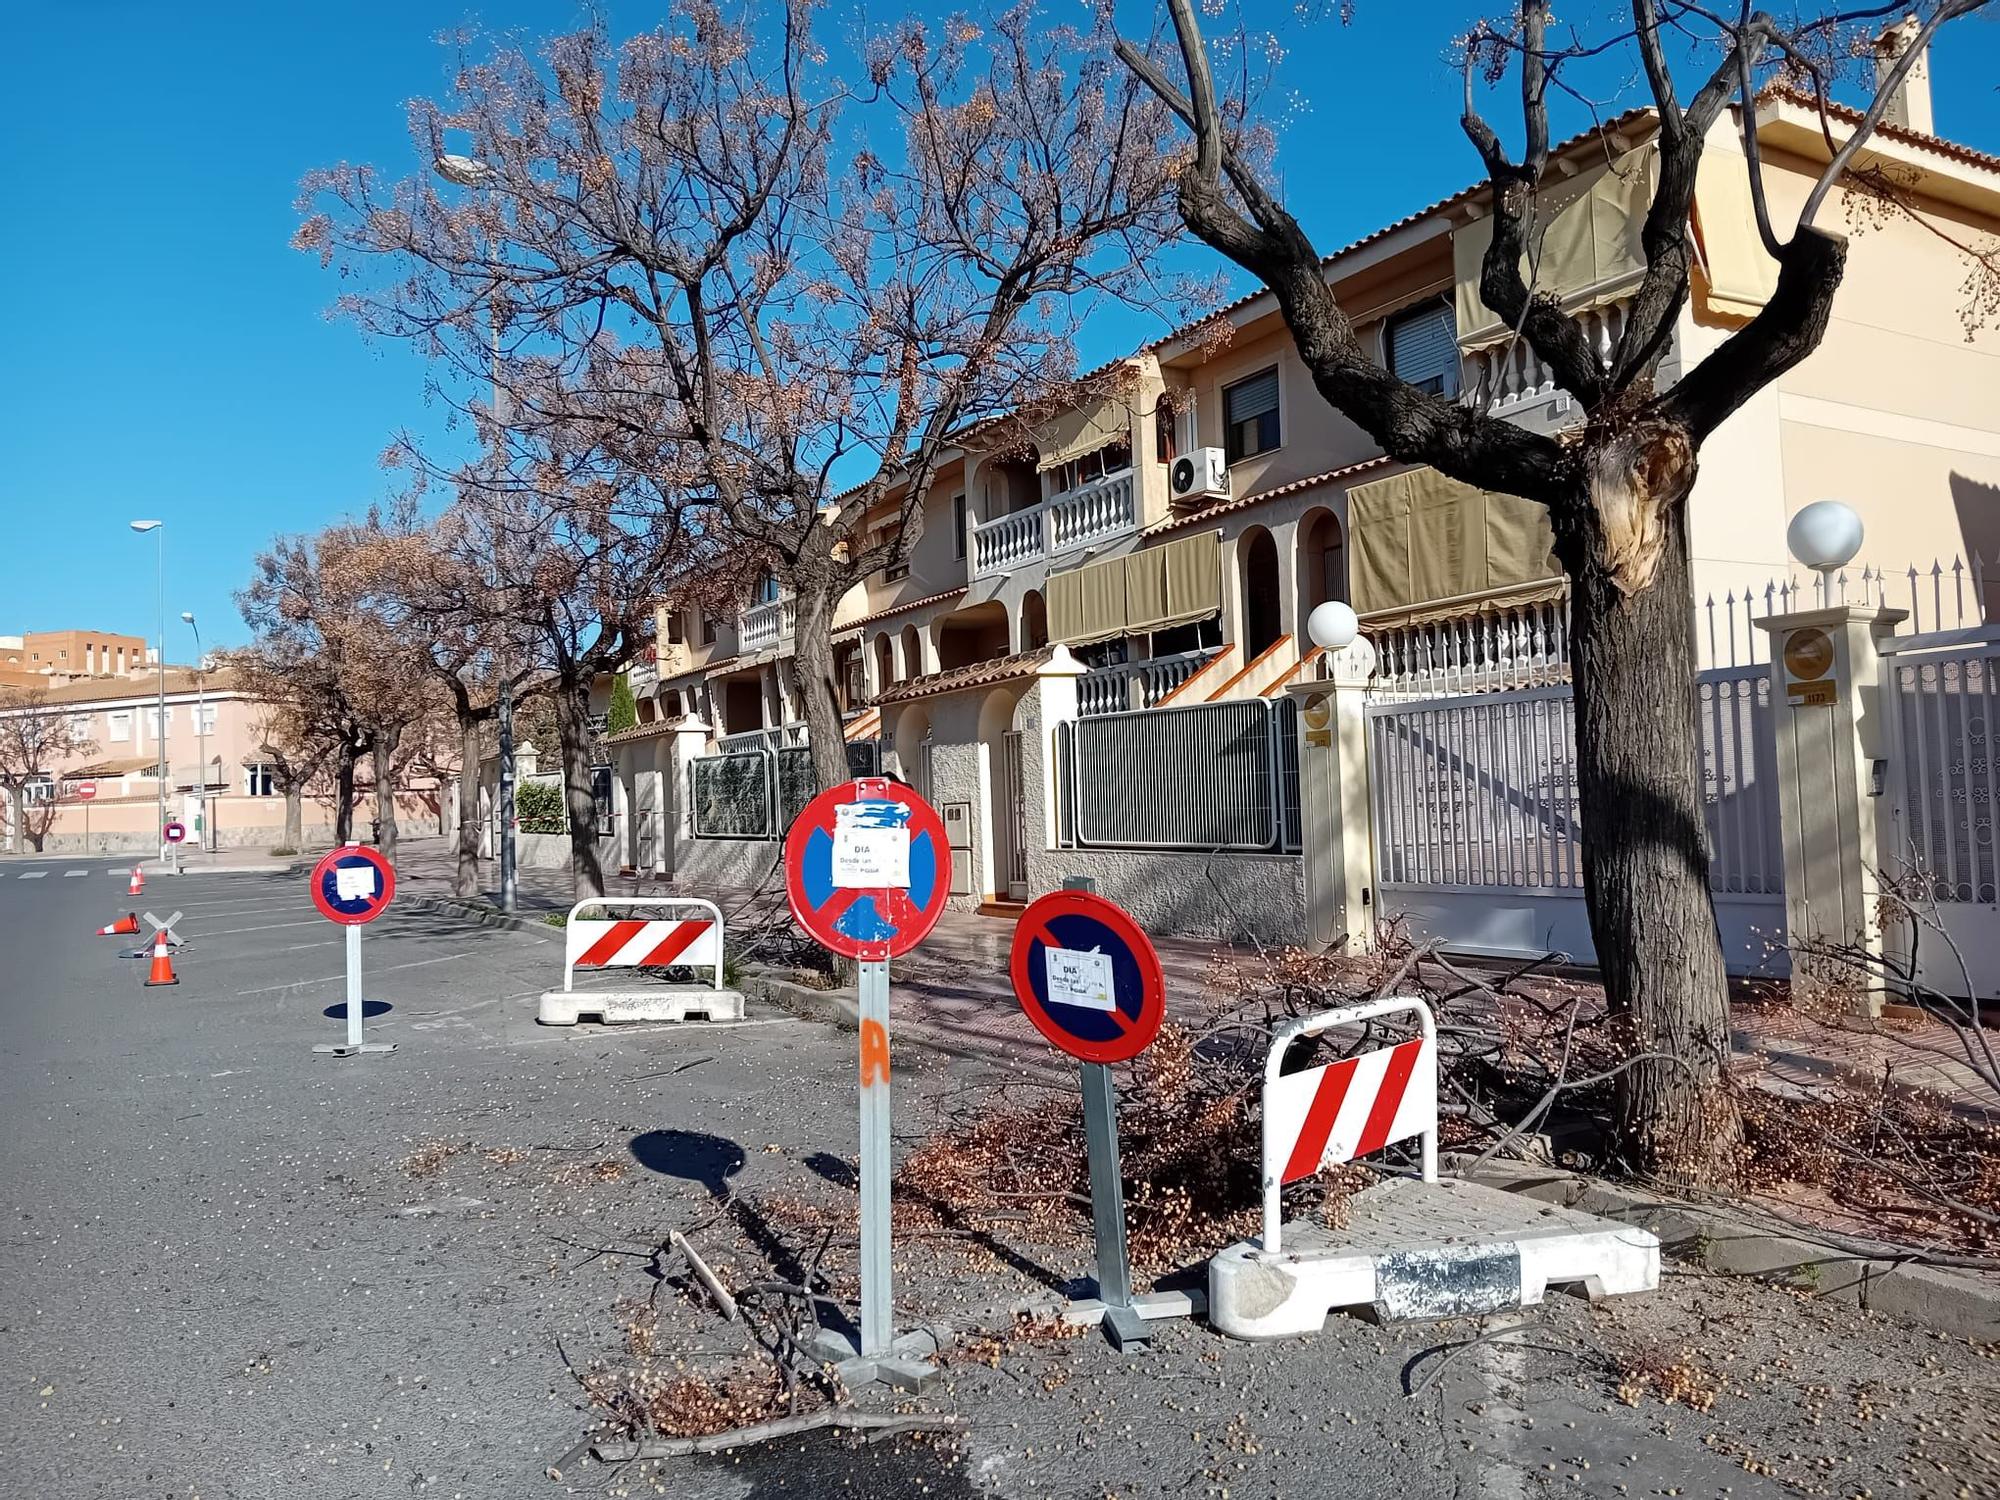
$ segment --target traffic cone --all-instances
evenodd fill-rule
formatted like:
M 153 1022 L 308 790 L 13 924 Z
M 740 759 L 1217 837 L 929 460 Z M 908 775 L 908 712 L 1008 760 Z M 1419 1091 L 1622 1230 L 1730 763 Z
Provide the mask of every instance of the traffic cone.
M 136 914 L 129 913 L 112 924 L 98 929 L 98 935 L 117 935 L 136 934 L 139 930 Z
M 128 884 L 128 895 L 135 896 L 143 894 L 144 881 L 142 867 L 135 865 Z
M 156 935 L 151 964 L 145 986 L 149 987 L 178 984 L 178 980 L 173 969 L 165 933 L 163 930 Z

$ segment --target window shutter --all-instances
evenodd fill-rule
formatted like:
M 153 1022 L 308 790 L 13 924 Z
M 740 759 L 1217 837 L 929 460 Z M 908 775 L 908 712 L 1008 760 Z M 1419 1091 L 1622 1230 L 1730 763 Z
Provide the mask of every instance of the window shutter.
M 1442 393 L 1455 396 L 1459 387 L 1458 375 L 1459 357 L 1451 308 L 1440 304 L 1395 320 L 1389 329 L 1389 369 L 1398 378 L 1420 386 L 1431 380 L 1440 380 Z
M 1225 421 L 1231 425 L 1277 410 L 1279 391 L 1277 370 L 1273 368 L 1228 388 L 1225 393 Z

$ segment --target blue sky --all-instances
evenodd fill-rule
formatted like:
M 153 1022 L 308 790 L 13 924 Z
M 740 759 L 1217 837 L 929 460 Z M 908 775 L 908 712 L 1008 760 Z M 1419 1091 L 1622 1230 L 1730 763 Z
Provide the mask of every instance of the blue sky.
M 10 305 L 0 363 L 0 510 L 12 522 L 0 559 L 0 633 L 87 626 L 154 636 L 153 541 L 128 532 L 132 517 L 165 518 L 170 653 L 192 654 L 179 612 L 196 611 L 208 644 L 238 644 L 247 634 L 231 600 L 257 550 L 276 532 L 314 529 L 391 493 L 378 456 L 398 429 L 441 434 L 445 414 L 426 406 L 419 360 L 324 318 L 337 281 L 289 246 L 297 181 L 305 170 L 345 158 L 410 169 L 403 101 L 442 88 L 447 57 L 432 38 L 467 21 L 540 35 L 582 21 L 585 6 L 505 0 L 477 6 L 360 0 L 321 6 L 226 0 L 19 0 L 0 23 L 0 200 L 7 204 L 0 269 Z M 1333 247 L 1470 182 L 1477 165 L 1456 124 L 1457 83 L 1443 62 L 1443 45 L 1481 6 L 1360 0 L 1358 24 L 1288 30 L 1281 82 L 1297 95 L 1281 160 L 1291 201 L 1324 249 Z M 1959 27 L 1933 65 L 1939 133 L 2000 151 L 2000 24 L 1978 18 Z M 1092 362 L 1161 330 L 1137 318 L 1106 319 Z M 652 23 L 660 5 L 601 5 L 619 34 Z M 838 51 L 860 11 L 833 0 L 822 30 Z M 1359 138 L 1352 162 L 1318 148 Z

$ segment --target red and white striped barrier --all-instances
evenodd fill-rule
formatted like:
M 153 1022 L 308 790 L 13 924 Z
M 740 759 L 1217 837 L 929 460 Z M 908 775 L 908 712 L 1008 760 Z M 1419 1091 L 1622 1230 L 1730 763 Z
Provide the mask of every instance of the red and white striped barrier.
M 1321 1167 L 1369 1155 L 1395 1142 L 1421 1135 L 1423 1181 L 1437 1182 L 1437 1080 L 1435 1022 L 1426 1004 L 1415 998 L 1389 998 L 1332 1010 L 1288 1023 L 1275 1034 L 1266 1067 L 1263 1118 L 1263 1252 L 1275 1256 L 1281 1247 L 1281 1187 L 1318 1172 Z M 1293 1043 L 1328 1030 L 1406 1011 L 1415 1015 L 1421 1031 L 1415 1038 L 1299 1072 L 1280 1074 L 1283 1061 Z
M 677 897 L 593 897 L 577 902 L 570 910 L 565 930 L 565 964 L 562 990 L 543 993 L 539 1015 L 544 1024 L 574 1024 L 582 1014 L 595 1014 L 606 1020 L 679 1020 L 698 1013 L 712 1020 L 741 1018 L 742 996 L 724 987 L 725 926 L 719 908 L 705 899 Z M 609 969 L 682 968 L 713 969 L 712 985 L 654 985 L 636 990 L 576 989 L 576 973 Z M 643 907 L 647 917 L 615 917 L 608 912 Z M 585 917 L 585 911 L 608 913 Z

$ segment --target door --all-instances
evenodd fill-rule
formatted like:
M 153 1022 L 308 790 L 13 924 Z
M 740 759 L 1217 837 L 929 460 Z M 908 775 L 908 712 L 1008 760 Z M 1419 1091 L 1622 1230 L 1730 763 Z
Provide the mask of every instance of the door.
M 1004 848 L 996 850 L 996 867 L 1004 872 L 1008 900 L 1025 901 L 1028 894 L 1026 822 L 1026 808 L 1021 731 L 1011 730 L 1003 735 L 1003 818 L 1001 836 Z

